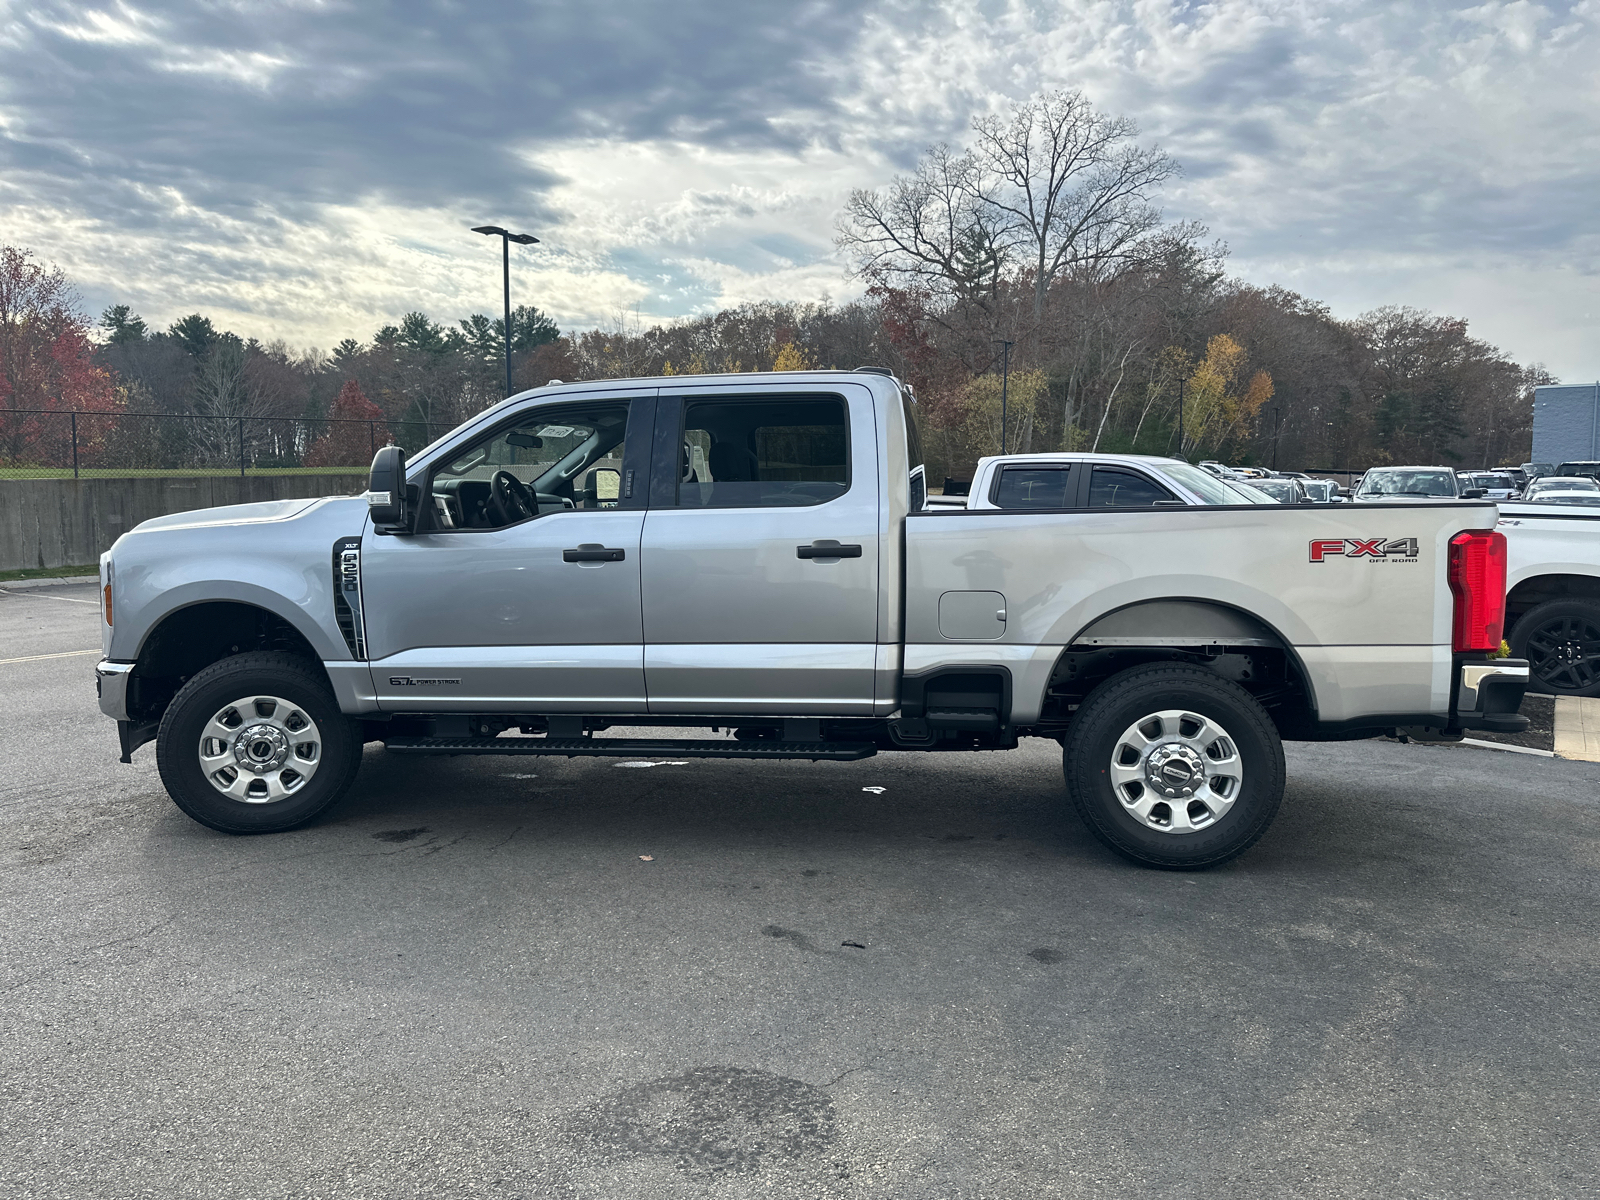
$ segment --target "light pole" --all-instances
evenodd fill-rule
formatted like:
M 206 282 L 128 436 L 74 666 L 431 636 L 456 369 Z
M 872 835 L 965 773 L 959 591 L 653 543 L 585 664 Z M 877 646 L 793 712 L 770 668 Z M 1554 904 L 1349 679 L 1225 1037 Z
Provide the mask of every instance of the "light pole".
M 502 236 L 503 246 L 504 316 L 503 332 L 505 349 L 506 393 L 508 397 L 512 394 L 512 329 L 509 282 L 509 243 L 515 242 L 521 245 L 536 244 L 540 240 L 531 235 L 512 233 L 498 226 L 479 226 L 471 229 L 481 234 Z
M 994 339 L 995 343 L 1001 345 L 1003 349 L 1002 398 L 1000 452 L 1003 456 L 1007 451 L 1007 411 L 1009 356 L 1014 341 L 999 339 Z
M 1183 461 L 1187 461 L 1184 455 L 1184 404 L 1185 382 L 1184 378 L 1180 376 L 1180 390 L 1178 410 L 1178 458 Z

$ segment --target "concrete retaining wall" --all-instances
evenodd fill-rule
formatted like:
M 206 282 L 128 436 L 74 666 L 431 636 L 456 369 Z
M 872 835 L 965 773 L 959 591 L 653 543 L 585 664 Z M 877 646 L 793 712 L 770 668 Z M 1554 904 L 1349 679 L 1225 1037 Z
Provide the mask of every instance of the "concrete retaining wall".
M 95 563 L 120 535 L 146 519 L 178 512 L 257 501 L 359 494 L 368 487 L 365 474 L 207 477 L 156 477 L 93 479 L 0 480 L 0 571 Z

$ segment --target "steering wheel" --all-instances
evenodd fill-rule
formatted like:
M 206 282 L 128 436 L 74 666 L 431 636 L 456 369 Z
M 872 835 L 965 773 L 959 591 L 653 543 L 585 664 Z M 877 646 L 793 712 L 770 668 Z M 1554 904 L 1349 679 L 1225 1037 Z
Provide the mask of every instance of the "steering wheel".
M 508 525 L 538 515 L 537 501 L 522 482 L 510 472 L 504 469 L 495 472 L 491 479 L 490 504 L 492 514 L 500 525 Z

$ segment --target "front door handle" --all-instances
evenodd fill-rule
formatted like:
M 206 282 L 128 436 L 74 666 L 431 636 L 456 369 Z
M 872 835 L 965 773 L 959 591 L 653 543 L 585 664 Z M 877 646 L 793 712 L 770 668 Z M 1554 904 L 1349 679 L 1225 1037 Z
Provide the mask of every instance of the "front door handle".
M 856 558 L 862 557 L 862 546 L 858 544 L 842 544 L 835 540 L 822 539 L 814 541 L 810 546 L 797 546 L 797 556 L 802 559 L 823 559 Z
M 625 561 L 625 550 L 621 548 L 608 548 L 596 543 L 585 543 L 576 548 L 563 550 L 563 561 L 570 563 Z

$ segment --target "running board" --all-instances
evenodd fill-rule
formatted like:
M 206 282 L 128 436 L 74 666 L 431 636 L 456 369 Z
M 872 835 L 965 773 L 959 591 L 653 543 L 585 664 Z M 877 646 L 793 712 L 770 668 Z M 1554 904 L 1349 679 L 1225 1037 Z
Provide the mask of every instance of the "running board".
M 384 742 L 390 752 L 406 754 L 462 754 L 512 756 L 730 758 L 743 759 L 796 759 L 854 761 L 876 755 L 878 749 L 873 743 L 623 739 L 603 738 L 558 739 L 543 737 L 488 738 L 428 737 L 393 737 Z

